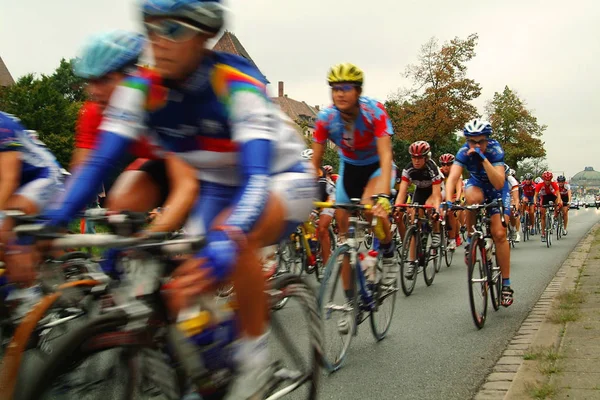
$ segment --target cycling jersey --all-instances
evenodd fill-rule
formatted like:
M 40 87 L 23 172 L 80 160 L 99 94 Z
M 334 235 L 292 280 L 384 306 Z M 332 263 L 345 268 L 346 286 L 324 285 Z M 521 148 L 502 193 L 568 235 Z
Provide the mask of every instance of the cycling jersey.
M 509 184 L 511 191 L 514 189 L 519 187 L 519 182 L 512 176 L 507 176 L 507 180 Z
M 19 152 L 21 163 L 20 185 L 14 194 L 22 196 L 35 203 L 40 212 L 53 200 L 58 197 L 63 189 L 63 177 L 60 166 L 52 153 L 40 142 L 30 136 L 16 118 L 9 114 L 0 112 L 0 152 Z
M 545 182 L 542 182 L 536 185 L 535 193 L 539 194 L 539 196 L 557 196 L 559 193 L 559 188 L 557 183 L 556 182 L 552 182 L 548 185 L 547 186 Z
M 379 137 L 390 136 L 394 134 L 390 119 L 382 103 L 368 97 L 362 96 L 359 99 L 360 112 L 356 120 L 349 126 L 343 121 L 340 111 L 333 105 L 323 110 L 319 113 L 313 138 L 315 142 L 323 144 L 329 139 L 338 146 L 340 156 L 343 161 L 351 164 L 360 166 L 378 163 L 379 159 L 376 142 Z
M 417 190 L 429 188 L 437 184 L 441 184 L 444 178 L 439 168 L 434 161 L 429 159 L 425 163 L 424 167 L 419 169 L 415 168 L 412 162 L 409 162 L 404 168 L 402 172 L 402 180 L 406 182 L 415 184 Z
M 44 146 L 35 143 L 33 139 L 28 135 L 23 126 L 19 123 L 18 119 L 7 113 L 0 112 L 0 152 L 7 152 L 16 151 L 20 153 L 20 157 L 22 164 L 20 186 L 31 181 L 42 178 L 48 178 L 60 180 L 62 175 L 60 171 L 60 166 L 53 154 Z
M 481 158 L 476 154 L 466 155 L 470 148 L 467 142 L 463 147 L 461 147 L 456 155 L 454 163 L 466 169 L 470 175 L 470 180 L 481 183 L 490 183 L 488 176 L 482 164 Z M 504 152 L 500 145 L 496 140 L 490 139 L 484 153 L 485 156 L 493 166 L 499 166 L 504 165 Z
M 560 194 L 564 196 L 567 196 L 570 189 L 570 185 L 568 183 L 563 186 L 558 185 Z
M 82 107 L 80 111 L 76 127 L 75 140 L 75 144 L 76 148 L 89 149 L 95 149 L 100 131 L 99 127 L 102 121 L 102 112 L 99 106 L 95 102 L 87 101 Z M 129 153 L 137 157 L 152 160 L 162 159 L 164 156 L 164 152 L 152 138 L 147 135 L 141 137 L 129 147 Z
M 533 198 L 535 194 L 536 186 L 534 183 L 530 182 L 529 184 L 524 183 L 522 184 L 523 196 L 526 197 L 531 201 Z
M 90 187 L 101 181 L 107 167 L 113 164 L 133 141 L 146 134 L 152 134 L 164 149 L 175 153 L 189 164 L 198 169 L 201 182 L 201 198 L 207 202 L 197 202 L 192 218 L 202 218 L 205 226 L 199 229 L 200 233 L 225 206 L 233 209 L 226 223 L 249 232 L 262 213 L 271 189 L 281 194 L 289 207 L 285 220 L 302 222 L 310 212 L 316 187 L 308 164 L 302 163 L 300 155 L 305 146 L 302 136 L 296 131 L 294 123 L 275 107 L 266 94 L 266 82 L 258 70 L 244 58 L 220 52 L 208 52 L 198 67 L 183 84 L 171 87 L 152 71 L 143 67 L 126 77 L 114 91 L 100 127 L 103 138 L 91 158 L 83 167 L 77 179 L 62 208 L 48 214 L 51 224 L 63 224 L 83 206 L 90 195 Z M 285 176 L 271 179 L 277 173 Z

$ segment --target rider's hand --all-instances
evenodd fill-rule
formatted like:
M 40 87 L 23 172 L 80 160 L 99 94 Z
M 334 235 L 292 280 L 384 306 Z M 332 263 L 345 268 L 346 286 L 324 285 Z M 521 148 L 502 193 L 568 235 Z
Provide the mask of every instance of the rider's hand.
M 388 196 L 380 195 L 377 199 L 375 206 L 373 210 L 375 210 L 375 207 L 380 207 L 385 210 L 385 211 L 387 215 L 386 216 L 391 212 L 392 207 Z
M 193 258 L 186 261 L 173 272 L 171 281 L 165 285 L 167 301 L 171 310 L 176 313 L 183 309 L 192 305 L 195 298 L 202 293 L 211 290 L 216 281 L 211 276 L 210 270 L 203 267 L 207 259 Z
M 469 155 L 469 156 L 474 154 L 478 156 L 482 161 L 485 161 L 487 159 L 483 152 L 482 152 L 481 148 L 477 147 L 473 148 L 471 148 L 467 151 L 467 155 Z

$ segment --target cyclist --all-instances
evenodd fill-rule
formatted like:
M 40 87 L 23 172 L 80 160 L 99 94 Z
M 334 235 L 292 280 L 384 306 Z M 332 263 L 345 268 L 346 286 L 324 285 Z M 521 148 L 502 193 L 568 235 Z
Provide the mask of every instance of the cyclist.
M 17 117 L 0 111 L 0 210 L 19 210 L 27 214 L 37 214 L 43 211 L 55 199 L 59 197 L 64 189 L 61 168 L 55 157 L 46 147 L 30 135 L 30 131 L 25 130 Z M 0 242 L 7 245 L 15 240 L 11 232 L 13 225 L 12 219 L 0 217 L 2 234 Z M 34 280 L 19 270 L 9 269 L 7 276 L 11 281 L 30 284 Z
M 129 151 L 138 158 L 126 168 L 115 182 L 108 195 L 106 207 L 113 210 L 123 210 L 145 212 L 160 206 L 162 211 L 154 220 L 148 231 L 172 231 L 180 228 L 192 206 L 198 192 L 198 182 L 194 169 L 172 153 L 165 153 L 152 141 L 143 136 L 130 147 Z M 85 103 L 80 112 L 75 138 L 76 146 L 71 162 L 71 167 L 76 168 L 82 164 L 96 146 L 100 132 L 99 127 L 102 120 L 102 113 L 106 108 L 113 92 L 126 77 L 129 70 L 134 68 L 142 52 L 145 41 L 141 35 L 125 31 L 117 30 L 92 36 L 74 63 L 74 74 L 86 80 L 86 88 L 91 100 Z
M 408 186 L 413 183 L 416 187 L 412 199 L 412 203 L 422 205 L 429 205 L 433 206 L 435 210 L 439 209 L 442 200 L 441 189 L 441 185 L 444 178 L 439 168 L 431 158 L 430 145 L 425 141 L 418 141 L 411 144 L 408 150 L 411 157 L 411 161 L 404 168 L 401 175 L 402 180 L 396 204 L 405 204 L 407 196 Z M 433 227 L 432 242 L 431 247 L 438 248 L 441 244 L 439 219 L 437 213 L 432 213 L 432 219 Z M 412 278 L 416 267 L 414 243 L 411 242 L 410 263 L 405 272 L 405 278 Z M 404 223 L 403 218 L 398 218 L 398 222 L 402 227 Z
M 331 240 L 329 234 L 329 228 L 335 214 L 335 208 L 325 208 L 320 211 L 317 231 L 318 239 L 321 245 L 321 255 L 324 266 L 327 262 L 331 252 Z M 318 192 L 317 200 L 324 202 L 335 202 L 335 194 L 336 186 L 331 176 L 334 168 L 330 165 L 326 165 L 319 169 Z M 303 159 L 310 161 L 313 155 L 313 149 L 307 149 L 302 152 Z
M 530 232 L 533 232 L 533 228 L 535 219 L 534 207 L 535 207 L 534 199 L 535 191 L 536 184 L 533 183 L 533 175 L 530 173 L 526 173 L 523 181 L 521 185 L 523 193 L 522 202 L 523 208 L 523 212 L 527 212 L 529 215 L 529 223 L 530 225 L 526 228 L 530 229 Z
M 171 304 L 179 310 L 192 304 L 197 296 L 221 280 L 231 277 L 239 304 L 237 313 L 242 334 L 235 356 L 238 371 L 227 398 L 250 398 L 263 388 L 270 377 L 267 324 L 268 310 L 259 250 L 291 234 L 309 215 L 316 192 L 315 172 L 300 157 L 304 141 L 296 131 L 295 124 L 273 105 L 266 94 L 266 80 L 253 64 L 241 57 L 207 49 L 207 42 L 219 33 L 224 24 L 224 10 L 219 1 L 185 0 L 143 0 L 142 5 L 144 24 L 156 63 L 156 72 L 142 67 L 132 71 L 114 91 L 100 127 L 101 141 L 73 179 L 71 189 L 61 207 L 45 214 L 50 225 L 64 225 L 93 195 L 92 189 L 132 142 L 148 131 L 156 134 L 162 147 L 178 155 L 197 170 L 201 190 L 184 230 L 190 234 L 206 234 L 206 245 L 195 257 L 184 262 L 174 273 Z
M 562 175 L 557 177 L 557 181 L 559 188 L 559 190 L 563 204 L 563 206 L 560 211 L 563 215 L 564 224 L 562 233 L 566 236 L 568 232 L 567 230 L 568 222 L 568 216 L 569 208 L 571 201 L 571 197 L 572 195 L 570 185 L 566 182 L 566 178 Z
M 327 139 L 338 146 L 340 158 L 339 178 L 336 184 L 336 202 L 349 203 L 351 198 L 360 198 L 363 203 L 372 203 L 371 196 L 378 195 L 372 214 L 378 215 L 375 233 L 380 241 L 380 249 L 383 254 L 384 284 L 394 284 L 399 270 L 395 255 L 390 229 L 389 218 L 383 217 L 391 212 L 390 196 L 395 177 L 395 168 L 392 158 L 392 141 L 393 129 L 388 115 L 382 103 L 362 95 L 362 87 L 364 79 L 363 71 L 352 63 L 334 65 L 329 71 L 327 80 L 332 92 L 333 105 L 323 110 L 319 114 L 313 140 L 313 165 L 316 169 L 321 165 Z M 348 230 L 348 213 L 340 209 L 337 213 L 339 236 L 344 238 Z M 343 270 L 348 272 L 348 260 L 344 260 Z M 347 290 L 348 299 L 354 298 L 354 294 Z M 344 280 L 345 289 L 350 283 Z
M 465 198 L 467 204 L 480 204 L 484 202 L 490 202 L 500 198 L 506 206 L 510 205 L 510 195 L 504 167 L 504 152 L 498 141 L 489 138 L 493 131 L 490 123 L 480 119 L 474 119 L 465 125 L 463 132 L 468 142 L 459 149 L 450 172 L 446 189 L 446 201 L 451 201 L 457 190 L 458 181 L 461 177 L 463 169 L 468 169 L 470 177 L 465 187 Z M 496 257 L 503 277 L 502 288 L 502 305 L 508 308 L 513 302 L 513 291 L 510 286 L 510 250 L 506 235 L 506 229 L 503 227 L 499 208 L 490 209 L 492 236 L 496 246 Z M 470 211 L 467 215 L 467 227 L 470 234 L 474 221 L 474 215 Z M 510 217 L 510 208 L 505 206 L 505 215 Z M 466 246 L 466 254 L 468 254 L 470 246 L 468 242 Z
M 450 238 L 448 245 L 448 249 L 455 250 L 458 245 L 460 245 L 459 218 L 454 212 L 449 212 L 448 217 L 449 227 L 448 234 Z M 440 164 L 440 170 L 444 177 L 442 192 L 442 199 L 445 199 L 445 184 L 449 175 L 451 167 L 455 159 L 454 155 L 447 153 L 440 156 L 439 160 Z M 459 180 L 458 190 L 454 197 L 453 202 L 458 203 L 457 199 L 461 199 L 463 189 L 462 180 Z
M 554 175 L 549 171 L 545 171 L 542 175 L 543 181 L 536 185 L 534 200 L 534 203 L 538 204 L 538 199 L 542 206 L 547 205 L 551 202 L 555 202 L 558 208 L 563 206 L 559 188 L 557 183 L 552 181 Z M 546 224 L 545 218 L 541 218 L 541 222 L 542 234 L 541 241 L 546 242 L 545 234 Z M 558 213 L 556 209 L 555 214 Z
M 516 243 L 520 242 L 520 218 L 519 214 L 520 206 L 520 202 L 519 191 L 520 185 L 514 176 L 515 175 L 515 171 L 505 164 L 505 169 L 507 173 L 506 178 L 508 182 L 511 198 L 511 212 L 510 223 L 513 228 L 515 233 L 514 240 Z

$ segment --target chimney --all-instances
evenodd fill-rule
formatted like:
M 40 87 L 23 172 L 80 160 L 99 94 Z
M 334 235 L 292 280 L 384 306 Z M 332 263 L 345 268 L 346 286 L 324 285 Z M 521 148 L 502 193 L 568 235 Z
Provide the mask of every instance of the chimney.
M 278 97 L 284 97 L 284 83 L 283 81 L 279 81 L 278 84 Z
M 317 110 L 315 111 L 320 111 L 320 109 L 319 105 L 315 105 L 314 108 Z

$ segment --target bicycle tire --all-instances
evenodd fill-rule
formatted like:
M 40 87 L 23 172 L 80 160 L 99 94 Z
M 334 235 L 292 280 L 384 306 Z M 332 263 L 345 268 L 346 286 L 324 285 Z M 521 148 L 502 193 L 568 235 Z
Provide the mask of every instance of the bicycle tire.
M 562 214 L 559 210 L 559 213 L 557 217 L 557 230 L 556 234 L 557 240 L 560 240 L 562 236 L 562 231 L 563 219 Z
M 425 265 L 423 265 L 423 277 L 425 282 L 427 286 L 431 286 L 434 280 L 438 266 L 441 262 L 440 248 L 434 249 L 430 245 L 427 249 L 422 250 L 426 252 L 425 259 Z M 428 268 L 430 263 L 434 263 L 430 271 Z M 432 241 L 432 233 L 429 233 L 428 236 Z M 435 255 L 431 256 L 432 251 L 435 251 Z M 428 239 L 429 244 L 430 243 Z
M 325 267 L 325 263 L 323 263 L 321 249 L 321 243 L 319 240 L 318 245 L 318 254 L 316 268 L 315 272 L 316 278 L 319 283 L 322 282 L 322 279 Z M 330 242 L 330 258 L 336 250 L 337 246 L 337 239 L 333 230 L 331 226 L 329 226 L 328 231 Z
M 341 271 L 343 259 L 351 250 L 348 244 L 341 244 L 331 256 L 327 264 L 319 290 L 318 301 L 321 316 L 325 331 L 325 321 L 329 320 L 331 314 L 325 311 L 326 304 L 327 288 L 332 285 L 334 292 L 341 279 Z M 340 369 L 345 360 L 356 328 L 356 324 L 358 309 L 358 293 L 356 289 L 355 273 L 351 283 L 354 289 L 354 297 L 350 302 L 351 311 L 347 314 L 350 320 L 349 325 L 349 330 L 339 351 L 336 351 L 334 356 L 330 356 L 325 348 L 327 345 L 327 338 L 324 338 L 323 357 L 323 364 L 327 371 L 332 373 Z M 344 293 L 343 300 L 347 300 Z M 341 256 L 341 260 L 338 260 Z
M 415 265 L 411 279 L 406 278 L 404 269 L 408 267 L 408 261 L 410 254 L 410 246 L 411 238 L 414 238 L 416 255 L 418 254 L 420 246 L 419 240 L 416 228 L 414 225 L 409 227 L 405 234 L 405 236 L 402 247 L 400 273 L 401 286 L 405 296 L 410 296 L 415 288 L 418 271 L 418 265 Z
M 371 328 L 373 335 L 377 341 L 383 340 L 386 336 L 391 324 L 394 315 L 397 293 L 398 292 L 397 285 L 393 285 L 392 288 L 384 288 L 388 290 L 383 293 L 384 287 L 383 289 L 381 282 L 383 275 L 382 255 L 378 256 L 376 267 L 377 271 L 376 276 L 379 276 L 379 282 L 376 283 L 375 289 L 373 295 L 376 303 L 375 310 L 371 311 L 370 316 L 369 314 Z M 391 305 L 391 310 L 389 314 L 389 320 L 381 326 L 377 323 L 376 318 L 382 310 L 381 311 L 384 301 L 387 305 Z
M 301 376 L 288 382 L 273 380 L 271 386 L 267 391 L 266 400 L 280 399 L 288 393 L 299 388 L 305 384 L 309 385 L 306 399 L 313 400 L 317 398 L 319 384 L 321 379 L 321 373 L 320 369 L 323 359 L 323 327 L 319 309 L 318 301 L 311 286 L 307 283 L 305 278 L 290 274 L 285 274 L 276 278 L 270 289 L 281 292 L 291 299 L 296 299 L 301 306 L 308 328 L 309 361 L 305 364 L 302 359 L 295 362 L 299 368 L 306 366 L 306 370 L 301 372 Z M 278 312 L 271 314 L 271 324 L 274 338 L 287 349 L 293 359 L 298 358 L 296 347 L 282 328 L 278 318 Z
M 552 222 L 551 218 L 547 215 L 546 216 L 546 228 L 545 232 L 546 240 L 546 244 L 548 248 L 551 246 L 552 234 L 551 232 L 552 228 Z
M 529 239 L 529 213 L 526 211 L 524 214 L 523 222 L 522 227 L 523 235 L 523 239 L 524 241 L 528 241 Z
M 446 243 L 447 245 L 447 235 L 446 230 L 444 225 L 441 225 L 440 230 L 440 246 L 437 251 L 438 253 L 438 262 L 434 264 L 436 274 L 440 272 L 441 268 L 441 263 L 442 265 L 441 259 L 444 255 L 447 248 Z
M 498 311 L 500 309 L 501 303 L 502 279 L 502 275 L 501 271 L 498 265 L 498 274 L 494 282 L 493 269 L 493 264 L 488 267 L 488 283 L 489 287 L 490 297 L 494 311 Z M 496 260 L 492 262 L 497 262 Z
M 471 239 L 471 246 L 469 250 L 468 261 L 468 274 L 469 302 L 471 315 L 475 325 L 478 329 L 482 329 L 485 323 L 487 312 L 487 302 L 488 280 L 487 269 L 484 264 L 486 262 L 485 245 L 481 239 L 479 233 L 475 232 Z M 474 279 L 478 279 L 475 286 L 482 296 L 482 305 L 481 312 L 478 311 L 476 301 L 473 282 Z M 477 261 L 477 255 L 481 258 Z

